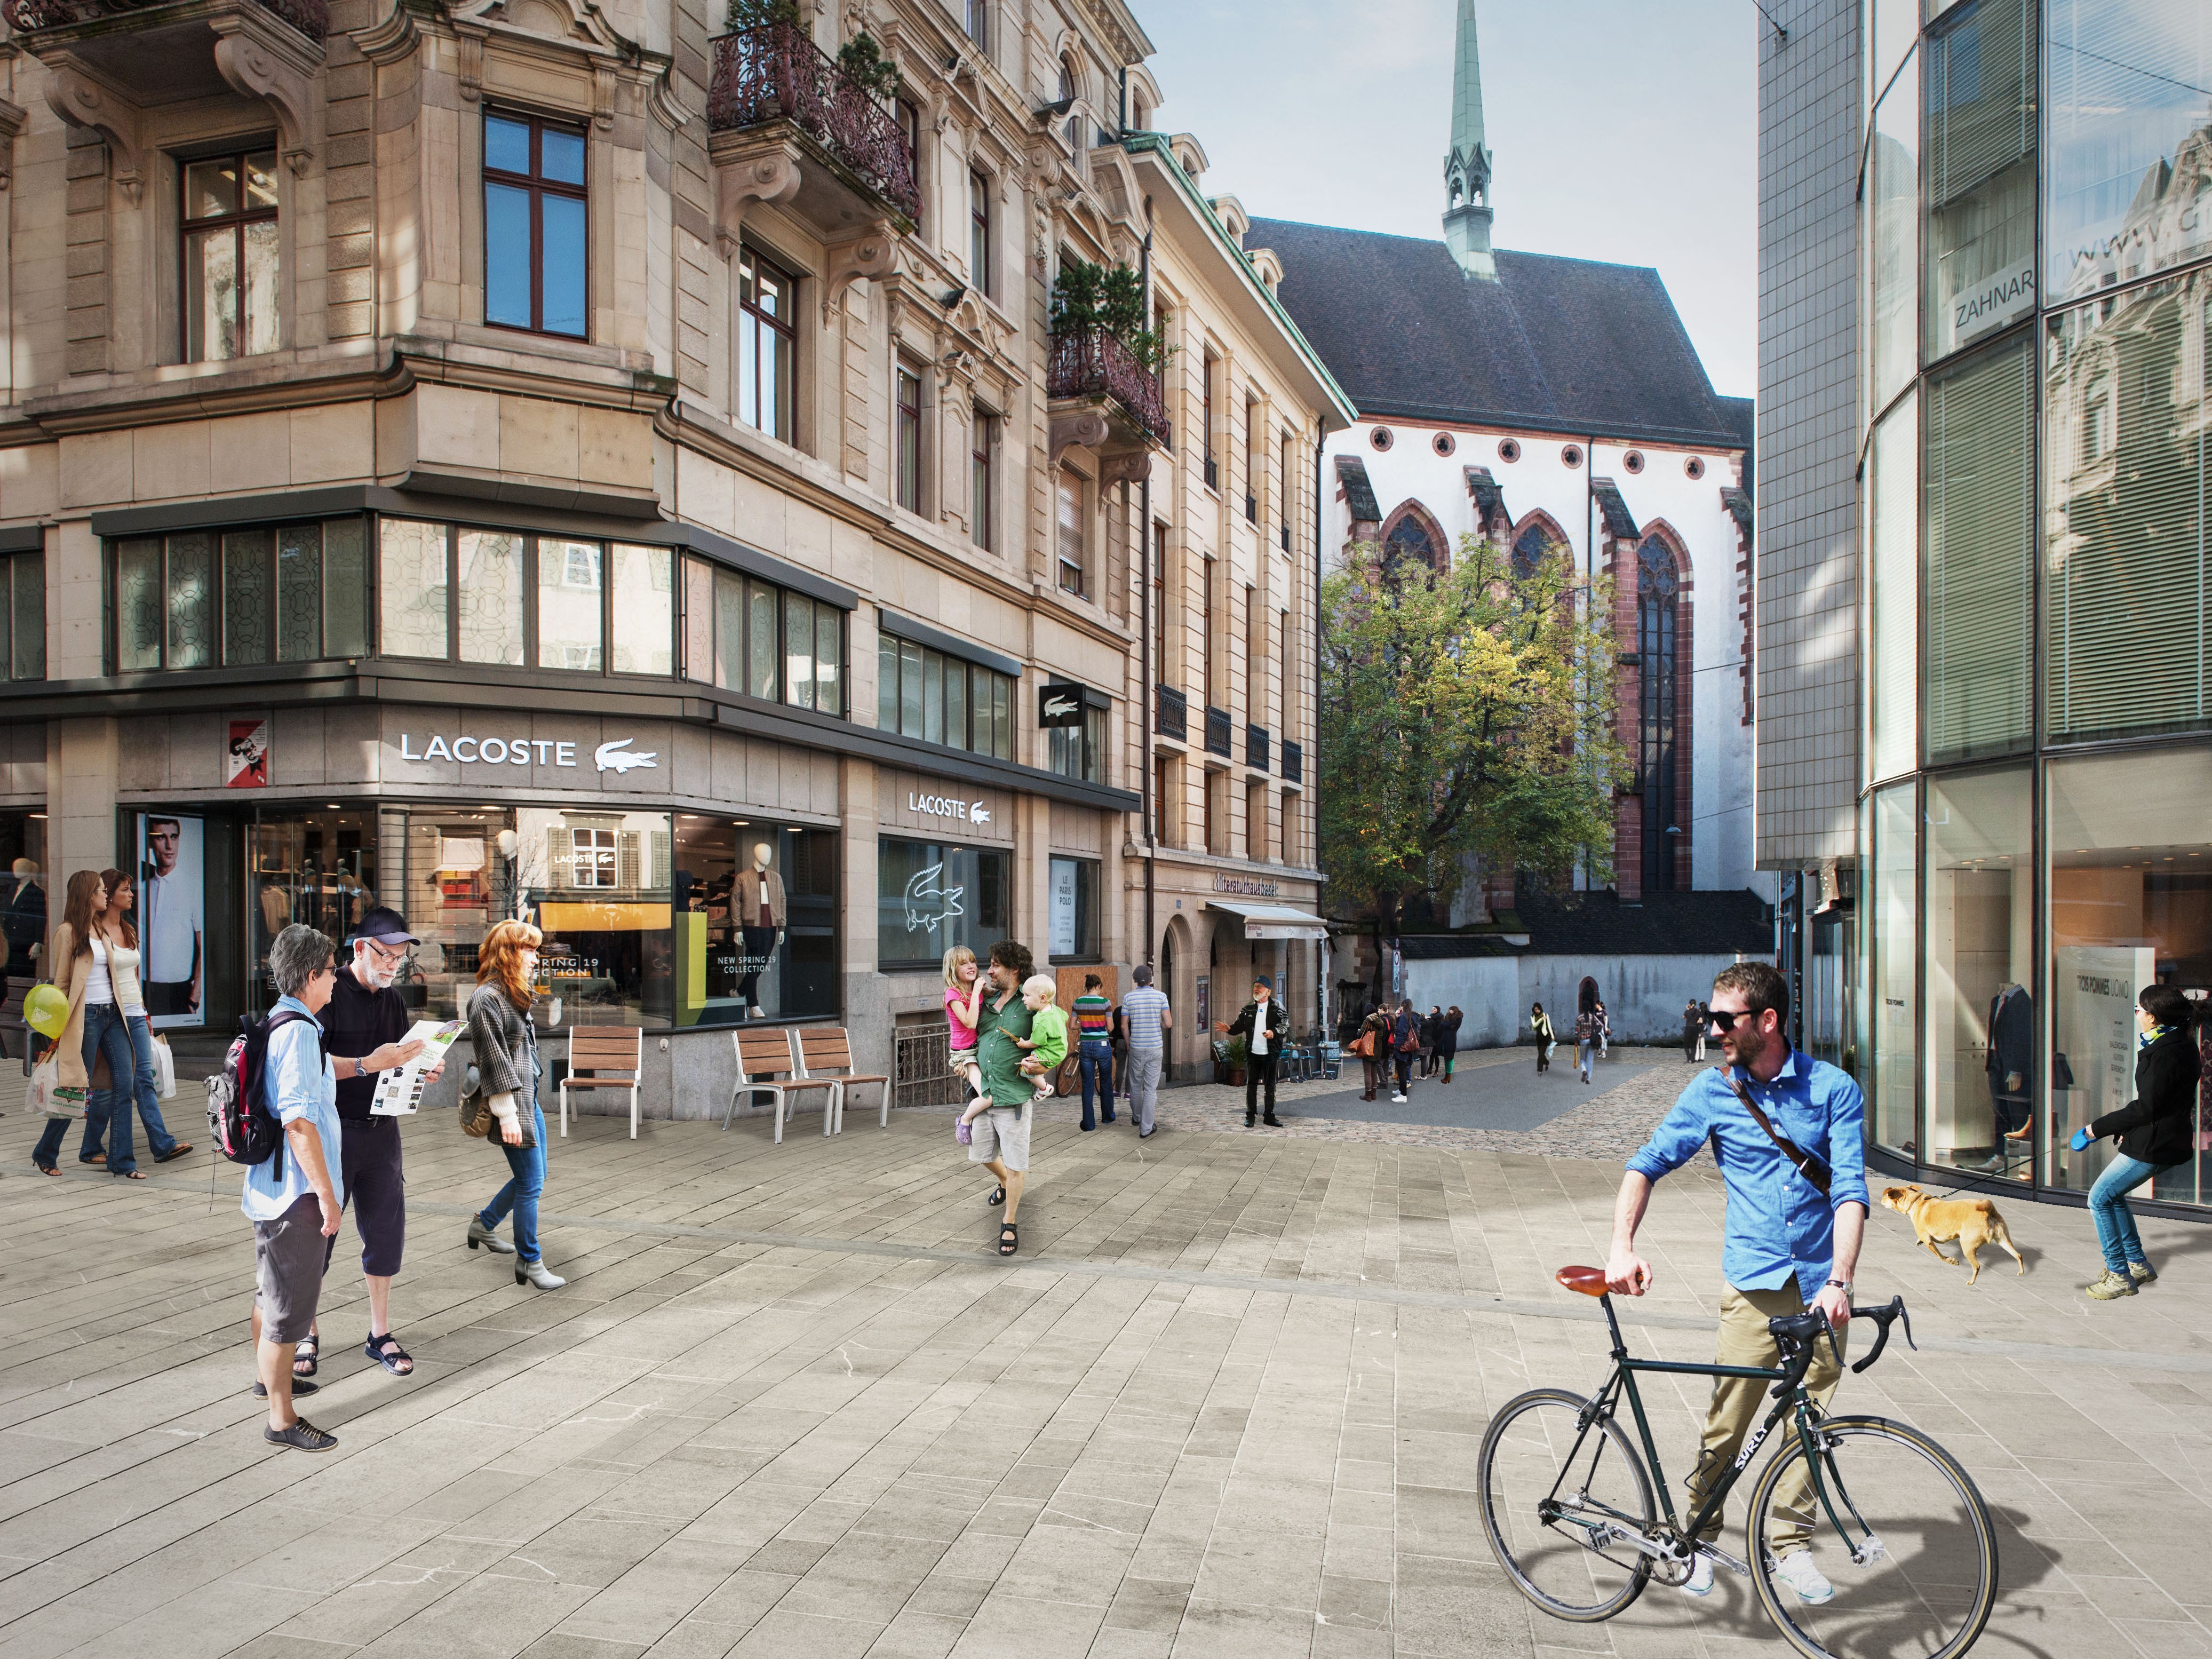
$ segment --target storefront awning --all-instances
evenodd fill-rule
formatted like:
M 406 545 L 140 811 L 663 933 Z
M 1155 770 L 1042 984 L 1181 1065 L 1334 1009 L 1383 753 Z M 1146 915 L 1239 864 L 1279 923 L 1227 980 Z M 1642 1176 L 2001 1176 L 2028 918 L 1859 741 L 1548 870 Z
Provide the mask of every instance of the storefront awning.
M 1297 939 L 1325 939 L 1328 934 L 1326 923 L 1317 916 L 1289 907 L 1252 902 L 1236 902 L 1211 898 L 1207 902 L 1208 909 L 1237 915 L 1243 923 L 1244 937 L 1249 940 Z

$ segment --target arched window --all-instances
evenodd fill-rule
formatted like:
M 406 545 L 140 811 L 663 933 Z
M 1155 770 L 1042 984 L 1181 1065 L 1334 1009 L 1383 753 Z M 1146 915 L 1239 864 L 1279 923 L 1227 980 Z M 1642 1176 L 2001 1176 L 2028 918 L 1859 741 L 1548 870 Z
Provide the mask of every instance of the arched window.
M 1060 101 L 1072 100 L 1077 94 L 1077 82 L 1072 60 L 1064 56 L 1060 61 L 1057 95 Z
M 1449 569 L 1449 546 L 1440 526 L 1417 501 L 1408 501 L 1393 512 L 1384 526 L 1382 537 L 1384 568 L 1395 569 L 1413 560 L 1440 574 Z
M 1553 556 L 1559 543 L 1546 523 L 1535 520 L 1528 524 L 1513 543 L 1512 566 L 1516 577 L 1524 579 L 1534 574 L 1545 561 Z
M 1672 891 L 1678 886 L 1676 851 L 1683 832 L 1677 817 L 1677 628 L 1680 581 L 1673 550 L 1659 536 L 1646 538 L 1638 553 L 1638 636 L 1639 697 L 1638 775 L 1641 788 L 1643 887 L 1645 891 Z

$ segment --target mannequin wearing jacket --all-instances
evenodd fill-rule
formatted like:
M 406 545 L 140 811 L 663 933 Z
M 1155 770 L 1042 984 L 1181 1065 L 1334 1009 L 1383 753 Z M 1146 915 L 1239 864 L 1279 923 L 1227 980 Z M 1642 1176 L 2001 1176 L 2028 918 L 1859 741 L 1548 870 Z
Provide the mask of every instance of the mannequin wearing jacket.
M 787 921 L 787 894 L 781 877 L 772 866 L 773 847 L 764 841 L 752 847 L 753 864 L 736 873 L 732 891 L 732 912 L 739 931 L 741 971 L 736 994 L 746 1006 L 749 1018 L 760 1018 L 763 1012 L 757 1001 L 758 981 Z
M 1989 1044 L 1985 1063 L 1996 1127 L 2002 1135 L 2017 1138 L 2026 1133 L 2031 1111 L 2028 1082 L 2034 1036 L 2034 1018 L 2032 997 L 2024 986 L 2013 985 L 2003 988 L 1991 1003 L 1989 1023 Z

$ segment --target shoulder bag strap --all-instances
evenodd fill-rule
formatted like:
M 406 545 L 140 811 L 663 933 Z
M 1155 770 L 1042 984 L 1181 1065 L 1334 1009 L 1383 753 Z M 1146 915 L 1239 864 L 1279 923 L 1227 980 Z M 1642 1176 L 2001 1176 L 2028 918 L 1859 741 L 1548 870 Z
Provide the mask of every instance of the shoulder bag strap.
M 1752 1098 L 1748 1091 L 1726 1066 L 1714 1067 L 1759 1127 L 1810 1184 L 1825 1197 L 1831 1192 L 1831 1172 L 1826 1163 L 1801 1149 L 1775 1129 L 1768 1116 Z

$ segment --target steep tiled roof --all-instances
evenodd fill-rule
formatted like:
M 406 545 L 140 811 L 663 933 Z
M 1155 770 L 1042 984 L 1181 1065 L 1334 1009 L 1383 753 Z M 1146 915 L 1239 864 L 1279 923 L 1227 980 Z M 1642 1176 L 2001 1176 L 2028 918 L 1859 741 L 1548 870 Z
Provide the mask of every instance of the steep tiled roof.
M 1408 959 L 1443 959 L 1508 954 L 1559 955 L 1595 957 L 1618 956 L 1771 954 L 1774 947 L 1773 927 L 1767 906 L 1754 891 L 1742 890 L 1649 893 L 1639 904 L 1623 905 L 1614 891 L 1543 894 L 1522 891 L 1513 907 L 1529 943 L 1516 951 L 1493 934 L 1416 936 L 1401 939 L 1401 950 Z
M 1442 242 L 1274 220 L 1254 220 L 1251 236 L 1276 252 L 1285 268 L 1279 297 L 1364 417 L 1458 421 L 1624 439 L 1740 447 L 1744 420 L 1712 388 L 1658 275 L 1652 269 L 1499 251 L 1495 283 L 1466 277 Z

